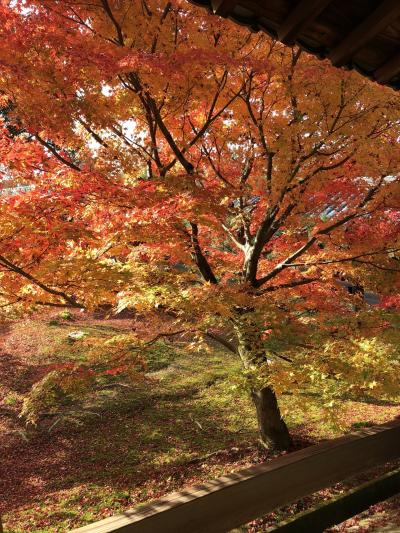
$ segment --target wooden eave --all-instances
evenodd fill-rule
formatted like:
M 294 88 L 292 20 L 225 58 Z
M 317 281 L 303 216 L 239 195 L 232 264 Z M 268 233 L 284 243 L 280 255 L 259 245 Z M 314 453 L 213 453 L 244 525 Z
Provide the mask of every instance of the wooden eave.
M 204 7 L 216 14 L 230 19 L 239 24 L 247 26 L 251 31 L 264 31 L 274 38 L 288 45 L 297 44 L 307 51 L 321 58 L 328 58 L 334 66 L 355 69 L 365 76 L 378 82 L 400 90 L 400 0 L 189 0 Z

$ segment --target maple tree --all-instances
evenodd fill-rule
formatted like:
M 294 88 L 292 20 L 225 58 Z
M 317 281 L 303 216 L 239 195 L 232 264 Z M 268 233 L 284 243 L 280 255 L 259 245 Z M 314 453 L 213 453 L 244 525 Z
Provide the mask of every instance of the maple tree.
M 277 394 L 317 389 L 330 408 L 340 394 L 385 394 L 395 391 L 398 360 L 396 314 L 389 311 L 398 303 L 400 240 L 399 136 L 400 102 L 395 92 L 272 41 L 265 35 L 254 34 L 181 1 L 98 0 L 94 2 L 32 0 L 1 3 L 0 90 L 3 119 L 1 136 L 2 174 L 0 260 L 0 295 L 4 310 L 42 305 L 90 308 L 104 305 L 150 312 L 156 305 L 175 319 L 166 335 L 187 330 L 200 343 L 208 334 L 242 359 L 245 379 L 256 408 L 262 442 L 281 448 L 290 447 L 290 435 L 278 407 Z M 363 289 L 381 294 L 381 305 L 373 309 L 362 300 Z M 13 195 L 15 184 L 29 186 L 25 192 Z M 149 331 L 156 336 L 161 324 L 155 319 Z M 343 286 L 343 279 L 353 284 L 353 296 Z

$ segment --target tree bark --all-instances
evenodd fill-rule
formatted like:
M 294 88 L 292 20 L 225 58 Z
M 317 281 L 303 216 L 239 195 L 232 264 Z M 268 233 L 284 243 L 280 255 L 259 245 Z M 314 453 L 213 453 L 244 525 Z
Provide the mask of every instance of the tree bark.
M 273 448 L 279 450 L 290 450 L 292 442 L 287 426 L 281 415 L 276 396 L 272 388 L 268 386 L 259 390 L 251 389 L 251 397 L 256 408 L 258 424 L 260 434 L 260 438 L 263 444 L 269 448 Z
M 257 388 L 251 384 L 250 394 L 256 409 L 257 418 L 261 441 L 266 447 L 281 450 L 290 450 L 292 443 L 289 431 L 286 424 L 281 415 L 276 395 L 272 387 L 269 384 L 261 388 Z M 253 369 L 257 373 L 257 367 L 267 363 L 267 359 L 265 350 L 263 350 L 261 337 L 257 330 L 256 325 L 252 324 L 247 324 L 247 329 L 239 325 L 236 329 L 239 343 L 238 346 L 238 352 L 245 369 Z

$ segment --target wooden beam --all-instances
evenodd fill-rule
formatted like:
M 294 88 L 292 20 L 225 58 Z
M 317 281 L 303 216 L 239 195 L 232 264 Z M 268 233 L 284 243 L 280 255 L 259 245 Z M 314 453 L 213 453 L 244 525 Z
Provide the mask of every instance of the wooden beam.
M 212 8 L 214 13 L 223 17 L 227 17 L 233 10 L 238 2 L 238 0 L 211 0 L 211 2 Z
M 381 83 L 385 83 L 389 81 L 400 72 L 400 51 L 399 51 L 380 67 L 374 71 L 374 79 Z
M 379 6 L 352 31 L 334 48 L 331 51 L 328 56 L 332 63 L 336 66 L 340 66 L 346 64 L 352 59 L 353 55 L 369 41 L 383 30 L 392 22 L 400 16 L 400 0 L 384 0 Z
M 286 44 L 293 44 L 296 38 L 302 30 L 314 20 L 315 20 L 324 9 L 332 0 L 300 0 L 296 6 L 291 10 L 279 28 L 277 33 L 280 41 Z
M 400 457 L 400 420 L 374 427 L 282 456 L 275 460 L 237 472 L 168 496 L 155 502 L 76 530 L 75 533 L 219 533 L 229 531 L 286 504 L 359 473 L 379 464 Z

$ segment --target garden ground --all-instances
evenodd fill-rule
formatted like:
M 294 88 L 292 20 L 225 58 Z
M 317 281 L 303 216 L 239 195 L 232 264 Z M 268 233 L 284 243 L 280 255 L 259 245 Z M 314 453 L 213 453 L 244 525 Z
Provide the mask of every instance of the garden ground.
M 67 531 L 159 497 L 172 491 L 273 458 L 257 441 L 257 431 L 253 409 L 241 385 L 239 364 L 234 356 L 213 346 L 207 351 L 190 351 L 178 342 L 170 345 L 161 341 L 155 344 L 149 358 L 147 379 L 132 386 L 114 386 L 98 391 L 82 404 L 43 418 L 36 428 L 27 428 L 18 416 L 24 394 L 56 363 L 73 359 L 77 352 L 67 334 L 81 330 L 90 339 L 106 338 L 138 328 L 137 319 L 109 319 L 81 313 L 63 314 L 53 312 L 6 324 L 1 331 L 0 358 L 0 411 L 1 451 L 0 510 L 7 533 L 39 532 L 44 533 Z M 343 404 L 343 412 L 337 424 L 329 423 L 315 401 L 309 404 L 306 413 L 300 413 L 292 397 L 286 394 L 281 401 L 283 413 L 293 433 L 297 447 L 302 447 L 356 428 L 393 419 L 400 414 L 400 404 L 387 402 L 364 403 L 346 400 Z M 400 525 L 400 498 L 394 498 L 331 530 L 336 531 L 371 531 L 388 524 Z M 277 511 L 247 526 L 242 531 L 261 532 L 299 511 L 342 491 L 350 485 L 337 484 L 333 487 Z M 370 479 L 370 474 L 358 479 Z

